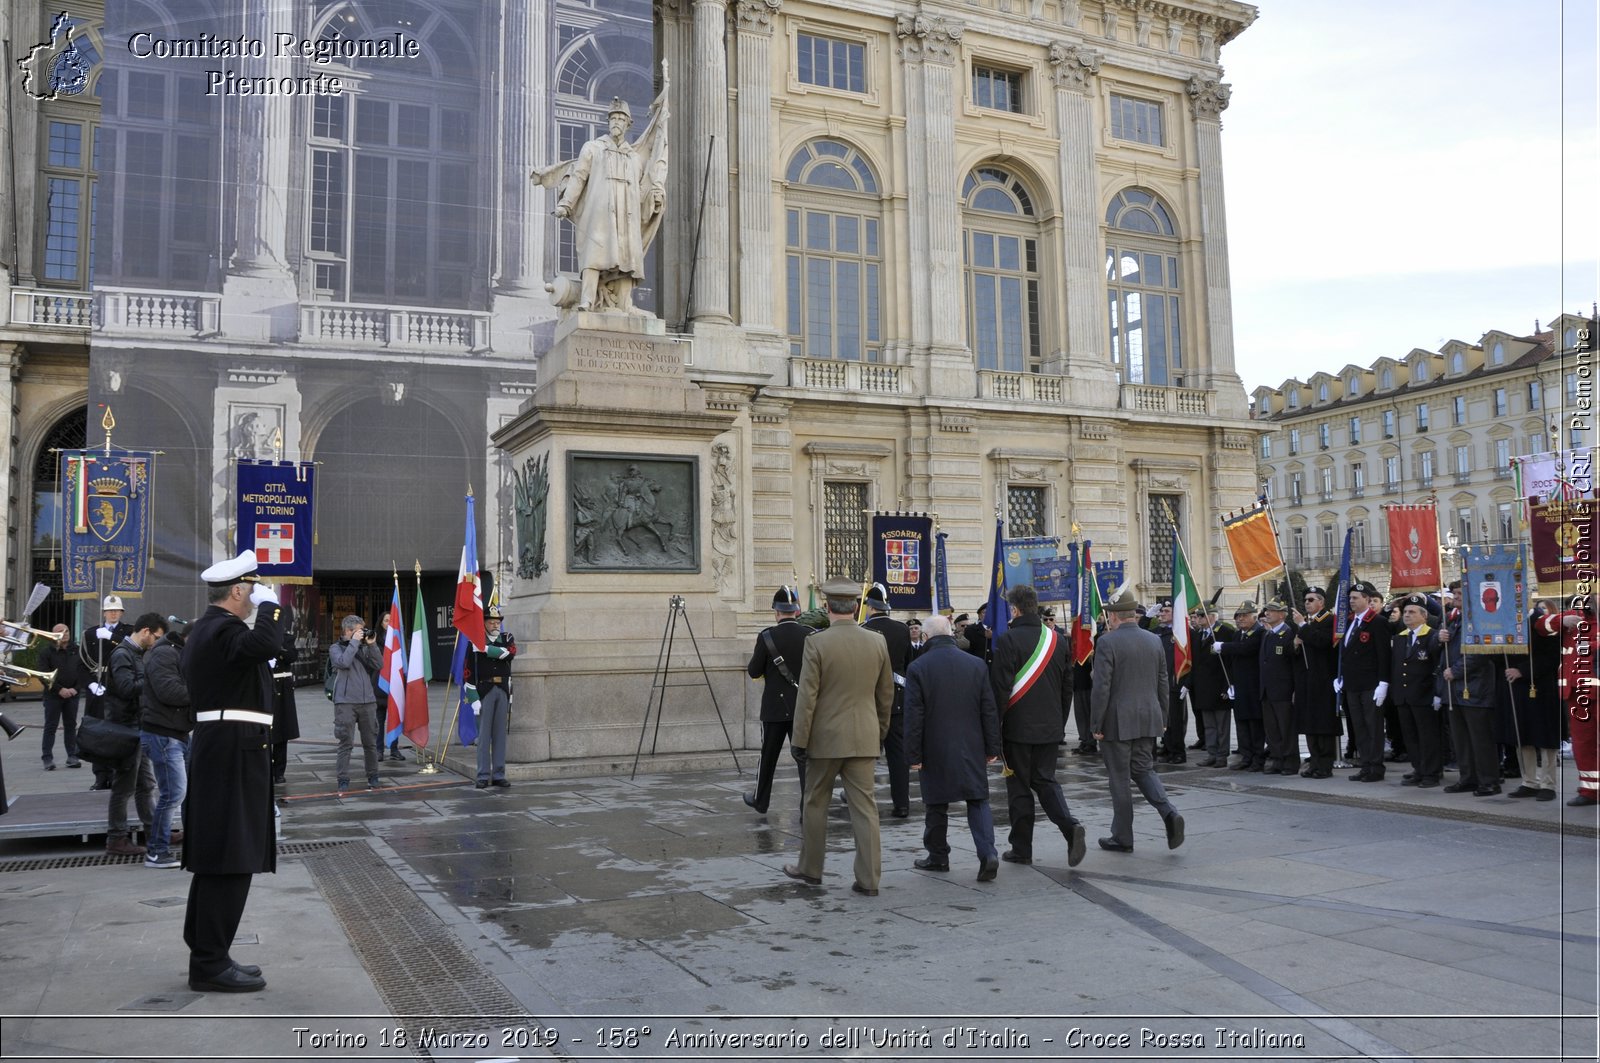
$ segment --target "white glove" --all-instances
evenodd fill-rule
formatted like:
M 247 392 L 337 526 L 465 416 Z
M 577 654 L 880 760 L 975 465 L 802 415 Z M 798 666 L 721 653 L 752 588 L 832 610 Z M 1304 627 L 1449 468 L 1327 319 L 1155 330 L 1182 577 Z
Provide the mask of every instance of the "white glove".
M 1230 685 L 1227 689 L 1226 695 L 1228 700 L 1235 700 L 1235 688 Z
M 1181 700 L 1188 702 L 1190 698 L 1190 692 L 1188 688 L 1180 688 L 1178 694 Z
M 1375 706 L 1382 706 L 1386 701 L 1389 685 L 1387 682 L 1380 682 L 1377 687 L 1374 693 L 1374 702 Z
M 1432 706 L 1435 711 L 1439 710 L 1441 708 L 1442 700 L 1440 697 L 1435 696 L 1432 700 Z
M 271 604 L 279 604 L 277 592 L 272 586 L 258 582 L 252 589 L 249 599 L 252 605 Z
M 1222 647 L 1220 643 L 1213 642 L 1210 648 L 1213 655 L 1220 655 L 1222 651 Z
M 472 712 L 475 717 L 479 716 L 481 712 L 481 702 L 474 702 L 472 705 Z
M 107 689 L 101 684 L 96 682 L 89 685 L 89 688 L 92 694 L 96 696 L 103 696 Z
M 1344 685 L 1343 682 L 1342 677 L 1336 677 L 1333 682 L 1333 688 L 1336 694 L 1341 693 Z
M 96 633 L 100 639 L 109 640 L 113 638 L 113 629 L 109 626 L 101 626 Z
M 267 663 L 269 667 L 275 669 L 276 665 L 276 658 L 270 658 Z

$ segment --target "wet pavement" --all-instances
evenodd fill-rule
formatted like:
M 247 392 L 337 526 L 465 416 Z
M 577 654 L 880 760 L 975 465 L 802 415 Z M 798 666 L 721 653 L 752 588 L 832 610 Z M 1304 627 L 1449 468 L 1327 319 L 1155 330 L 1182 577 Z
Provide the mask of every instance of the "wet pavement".
M 582 779 L 516 779 L 511 789 L 479 791 L 452 774 L 418 775 L 415 762 L 385 763 L 380 790 L 330 794 L 334 748 L 315 724 L 292 748 L 279 874 L 256 878 L 235 956 L 264 966 L 268 991 L 232 998 L 188 993 L 180 931 L 188 875 L 98 858 L 102 839 L 0 839 L 0 1058 L 163 1059 L 250 1058 L 850 1058 L 1595 1059 L 1598 943 L 1595 810 L 1524 801 L 1370 785 L 1168 767 L 1162 776 L 1188 823 L 1184 847 L 1168 851 L 1158 816 L 1137 804 L 1134 854 L 1103 853 L 1092 842 L 1110 829 L 1103 769 L 1083 758 L 1063 757 L 1062 784 L 1092 843 L 1081 867 L 1067 869 L 1065 843 L 1041 818 L 1032 867 L 1004 864 L 996 882 L 976 882 L 977 861 L 959 816 L 951 823 L 952 872 L 921 872 L 921 804 L 908 821 L 891 819 L 880 775 L 884 875 L 879 898 L 850 892 L 852 834 L 841 802 L 831 809 L 824 885 L 810 888 L 781 876 L 800 846 L 792 765 L 781 770 L 769 816 L 754 815 L 739 798 L 753 780 L 729 770 Z M 89 786 L 88 771 L 39 773 L 35 732 L 1 748 L 11 794 L 74 793 Z M 1005 849 L 1004 783 L 994 776 L 997 836 Z M 30 723 L 27 702 L 8 713 Z

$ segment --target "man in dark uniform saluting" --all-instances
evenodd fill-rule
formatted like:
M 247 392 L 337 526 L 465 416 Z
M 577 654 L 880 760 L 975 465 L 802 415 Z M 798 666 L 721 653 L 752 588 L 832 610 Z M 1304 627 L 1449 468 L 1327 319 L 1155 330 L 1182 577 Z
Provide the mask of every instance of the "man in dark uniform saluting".
M 184 941 L 190 947 L 189 986 L 195 991 L 250 992 L 266 987 L 258 966 L 236 964 L 228 953 L 245 907 L 253 873 L 275 871 L 275 838 L 271 780 L 272 671 L 267 663 L 281 651 L 282 639 L 281 613 L 275 589 L 257 582 L 255 553 L 247 550 L 235 558 L 212 566 L 200 575 L 208 586 L 208 609 L 191 627 L 181 665 L 195 715 L 185 819 L 187 826 L 183 866 L 193 873 L 184 925 Z M 255 609 L 253 629 L 243 621 Z
M 869 616 L 860 626 L 884 637 L 894 673 L 895 691 L 890 727 L 883 744 L 890 785 L 892 817 L 908 818 L 910 802 L 909 762 L 906 758 L 904 716 L 905 677 L 911 658 L 911 639 L 908 625 L 890 618 L 887 590 L 882 583 L 872 583 L 864 599 Z
M 762 729 L 761 756 L 756 791 L 743 794 L 744 803 L 758 813 L 767 814 L 775 770 L 784 742 L 790 740 L 792 754 L 796 761 L 800 792 L 803 798 L 807 763 L 792 744 L 793 720 L 805 642 L 813 629 L 797 622 L 800 609 L 797 589 L 781 585 L 772 598 L 775 624 L 760 633 L 746 671 L 751 678 L 763 680 L 760 714 Z

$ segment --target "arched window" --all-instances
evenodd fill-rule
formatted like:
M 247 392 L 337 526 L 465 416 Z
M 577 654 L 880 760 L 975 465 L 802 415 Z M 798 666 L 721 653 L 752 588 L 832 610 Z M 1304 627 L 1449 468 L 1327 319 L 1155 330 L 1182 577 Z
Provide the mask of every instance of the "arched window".
M 1394 376 L 1391 369 L 1385 368 L 1382 372 L 1381 378 L 1383 390 L 1389 390 L 1394 388 Z
M 1141 189 L 1127 188 L 1112 197 L 1106 213 L 1108 302 L 1112 359 L 1125 382 L 1182 386 L 1184 382 L 1181 331 L 1177 234 L 1170 213 L 1154 195 Z
M 876 361 L 881 358 L 883 340 L 880 303 L 882 260 L 879 183 L 870 165 L 855 149 L 839 141 L 819 139 L 802 146 L 792 158 L 786 172 L 786 261 L 787 329 L 791 356 Z
M 970 172 L 963 185 L 963 231 L 968 342 L 975 354 L 978 368 L 1011 372 L 1041 372 L 1043 359 L 1040 265 L 1040 239 L 1032 198 L 1024 185 L 1006 170 L 985 166 Z
M 1450 370 L 1453 375 L 1459 375 L 1464 372 L 1465 366 L 1464 357 L 1462 353 L 1458 351 L 1451 356 L 1451 368 Z

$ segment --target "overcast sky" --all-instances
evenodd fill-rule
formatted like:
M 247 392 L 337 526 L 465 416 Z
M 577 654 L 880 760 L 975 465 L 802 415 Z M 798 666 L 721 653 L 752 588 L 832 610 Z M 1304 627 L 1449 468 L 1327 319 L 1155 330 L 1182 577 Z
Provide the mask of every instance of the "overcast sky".
M 1221 56 L 1233 97 L 1222 122 L 1237 368 L 1248 390 L 1422 348 L 1433 350 L 1451 338 L 1475 342 L 1492 327 L 1523 335 L 1562 312 L 1587 312 L 1597 293 L 1596 247 L 1600 247 L 1600 157 L 1596 120 L 1596 3 L 1581 0 L 1259 0 L 1260 16 Z

